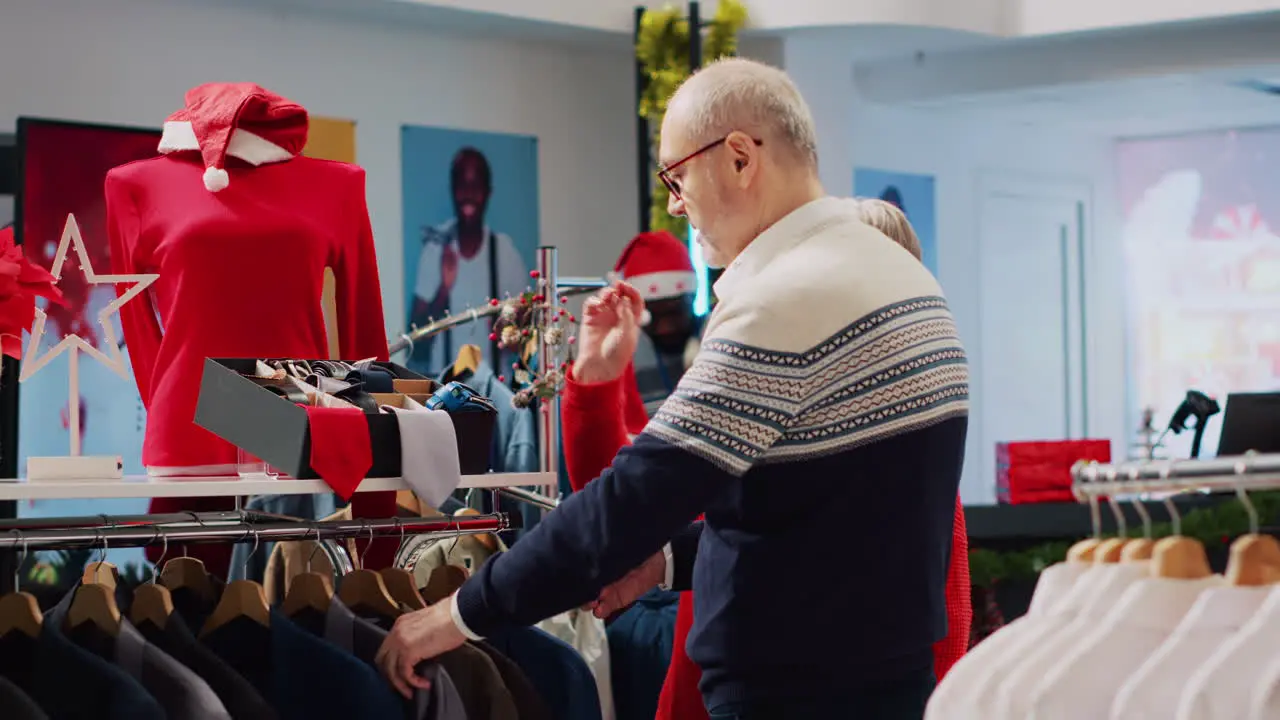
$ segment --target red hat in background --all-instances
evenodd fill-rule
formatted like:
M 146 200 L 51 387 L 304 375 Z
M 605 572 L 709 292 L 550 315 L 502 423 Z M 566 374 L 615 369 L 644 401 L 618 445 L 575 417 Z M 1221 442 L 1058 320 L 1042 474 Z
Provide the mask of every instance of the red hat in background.
M 185 107 L 172 114 L 165 122 L 163 135 L 158 150 L 162 153 L 196 150 L 200 152 L 206 168 L 203 177 L 205 187 L 213 193 L 227 188 L 230 179 L 225 167 L 226 156 L 232 156 L 253 165 L 285 161 L 300 154 L 307 141 L 309 122 L 307 111 L 300 105 L 252 83 L 207 83 L 191 89 L 184 95 Z
M 687 246 L 668 231 L 643 232 L 635 236 L 623 251 L 614 269 L 628 283 L 634 287 L 645 301 L 676 297 L 696 292 L 697 279 Z M 641 321 L 647 323 L 648 315 L 647 311 Z

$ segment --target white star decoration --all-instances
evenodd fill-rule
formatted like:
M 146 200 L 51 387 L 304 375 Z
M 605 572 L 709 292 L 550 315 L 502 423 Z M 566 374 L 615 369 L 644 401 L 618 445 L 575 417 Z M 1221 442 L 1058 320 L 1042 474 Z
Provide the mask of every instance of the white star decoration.
M 61 339 L 52 349 L 42 355 L 38 353 L 46 330 L 47 314 L 37 307 L 29 343 L 21 365 L 20 382 L 26 381 L 62 353 L 69 352 L 69 389 L 70 427 L 72 439 L 72 455 L 79 455 L 79 403 L 78 352 L 87 353 L 124 379 L 129 379 L 124 356 L 110 320 L 126 303 L 135 298 L 159 278 L 159 274 L 99 275 L 93 269 L 77 222 L 73 214 L 69 214 L 66 221 L 50 272 L 59 282 L 69 246 L 74 247 L 86 282 L 90 285 L 132 284 L 127 291 L 117 297 L 98 313 L 98 321 L 102 329 L 102 349 L 97 348 L 77 335 L 70 334 Z

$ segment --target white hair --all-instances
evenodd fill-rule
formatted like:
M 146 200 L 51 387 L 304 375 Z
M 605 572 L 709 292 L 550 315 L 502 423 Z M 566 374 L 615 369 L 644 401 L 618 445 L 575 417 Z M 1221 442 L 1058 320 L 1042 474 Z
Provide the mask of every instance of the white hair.
M 780 69 L 755 61 L 739 58 L 724 58 L 707 65 L 684 82 L 672 99 L 672 105 L 682 101 L 687 104 L 685 117 L 689 134 L 696 142 L 711 142 L 719 137 L 736 130 L 752 134 L 759 140 L 763 134 L 785 144 L 787 148 L 817 167 L 816 133 L 811 111 L 792 80 Z
M 922 247 L 916 232 L 903 211 L 895 205 L 879 198 L 855 198 L 856 208 L 863 223 L 876 229 L 906 249 L 918 260 L 922 260 Z

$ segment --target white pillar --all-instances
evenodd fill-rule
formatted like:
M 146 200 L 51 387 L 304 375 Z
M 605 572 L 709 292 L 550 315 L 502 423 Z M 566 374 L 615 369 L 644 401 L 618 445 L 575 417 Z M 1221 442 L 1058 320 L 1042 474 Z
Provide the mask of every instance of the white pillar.
M 852 60 L 846 44 L 837 43 L 805 32 L 794 32 L 782 40 L 782 66 L 796 83 L 811 109 L 817 132 L 820 177 L 827 192 L 832 195 L 845 197 L 853 195 L 853 169 L 852 144 L 855 97 Z

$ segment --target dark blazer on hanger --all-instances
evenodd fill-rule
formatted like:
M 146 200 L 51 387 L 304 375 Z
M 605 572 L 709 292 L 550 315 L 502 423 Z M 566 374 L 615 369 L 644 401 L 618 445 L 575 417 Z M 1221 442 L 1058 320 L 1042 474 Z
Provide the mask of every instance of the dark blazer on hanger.
M 65 616 L 66 607 L 56 607 L 45 615 L 36 656 L 31 688 L 24 688 L 50 717 L 65 720 L 166 720 L 165 712 L 157 700 L 150 695 L 139 682 L 112 664 L 69 640 L 60 628 Z
M 167 717 L 188 720 L 231 720 L 229 713 L 207 683 L 192 671 L 147 641 L 127 619 L 121 618 L 118 636 L 112 637 L 88 623 L 69 631 L 67 635 L 73 642 L 112 663 L 142 684 L 146 691 L 161 704 Z M 74 587 L 50 612 L 46 622 L 62 622 L 76 592 Z
M 0 718 L 7 720 L 49 720 L 49 716 L 20 688 L 12 682 L 0 676 Z

